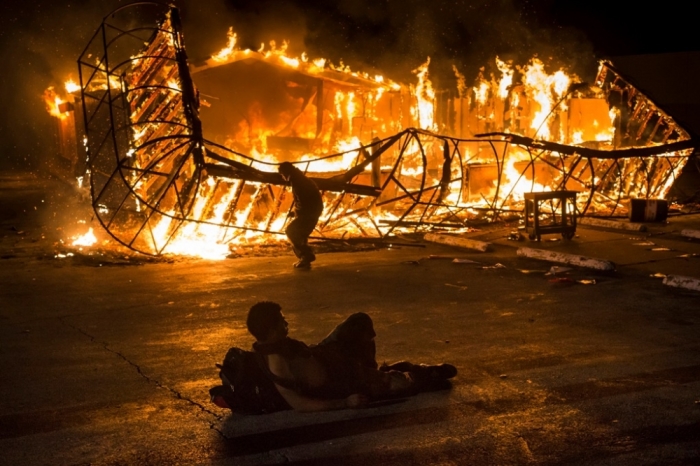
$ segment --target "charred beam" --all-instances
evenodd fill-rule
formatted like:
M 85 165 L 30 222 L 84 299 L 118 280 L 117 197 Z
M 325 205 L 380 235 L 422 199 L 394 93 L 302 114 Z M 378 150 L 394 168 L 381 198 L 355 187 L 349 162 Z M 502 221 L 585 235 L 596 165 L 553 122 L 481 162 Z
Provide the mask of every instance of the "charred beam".
M 567 155 L 580 155 L 587 158 L 608 159 L 617 159 L 647 157 L 661 155 L 666 153 L 675 152 L 688 149 L 692 149 L 698 145 L 698 142 L 690 139 L 657 146 L 639 148 L 621 149 L 607 151 L 576 146 L 571 146 L 563 144 L 539 140 L 535 140 L 531 138 L 508 133 L 495 132 L 493 133 L 485 133 L 474 135 L 477 137 L 490 137 L 499 136 L 504 138 L 504 140 L 513 144 L 525 146 L 530 148 L 555 152 Z
M 211 176 L 217 176 L 234 179 L 278 185 L 285 185 L 289 184 L 277 173 L 269 172 L 264 172 L 244 165 L 239 163 L 234 162 L 230 165 L 226 165 L 206 163 L 205 166 L 206 172 Z M 321 191 L 342 192 L 367 196 L 378 197 L 381 192 L 380 189 L 369 186 L 342 182 L 329 178 L 310 177 L 317 185 Z
M 204 162 L 202 150 L 203 144 L 203 137 L 202 126 L 198 111 L 199 103 L 191 76 L 189 70 L 180 21 L 179 11 L 176 7 L 171 7 L 170 11 L 177 65 L 182 91 L 182 99 L 184 108 L 184 112 L 188 122 L 192 129 L 192 139 L 197 142 L 193 153 L 197 164 L 201 166 Z

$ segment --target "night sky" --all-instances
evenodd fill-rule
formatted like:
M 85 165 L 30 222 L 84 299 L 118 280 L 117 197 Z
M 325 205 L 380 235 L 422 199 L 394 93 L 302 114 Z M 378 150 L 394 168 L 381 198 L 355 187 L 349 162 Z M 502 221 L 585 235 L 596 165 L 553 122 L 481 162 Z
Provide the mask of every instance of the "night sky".
M 181 9 L 187 49 L 191 62 L 202 61 L 225 45 L 227 28 L 233 26 L 243 46 L 257 49 L 261 42 L 289 40 L 291 56 L 306 51 L 310 57 L 326 57 L 337 65 L 341 60 L 355 70 L 379 72 L 397 81 L 413 82 L 411 71 L 431 57 L 431 78 L 438 87 L 454 87 L 452 68 L 453 63 L 470 80 L 474 79 L 479 68 L 492 63 L 495 56 L 523 64 L 536 53 L 552 70 L 562 67 L 586 80 L 595 73 L 597 59 L 611 56 L 700 50 L 695 15 L 688 3 L 677 1 L 657 2 L 653 8 L 642 2 L 575 2 L 568 0 L 339 0 L 335 1 L 269 0 L 184 0 L 175 2 Z M 129 3 L 117 0 L 11 0 L 10 6 L 5 2 L 0 20 L 0 58 L 4 66 L 1 74 L 3 120 L 0 124 L 0 168 L 39 168 L 53 147 L 53 120 L 45 110 L 41 97 L 44 89 L 50 85 L 59 86 L 70 76 L 77 80 L 77 58 L 105 15 L 116 7 Z

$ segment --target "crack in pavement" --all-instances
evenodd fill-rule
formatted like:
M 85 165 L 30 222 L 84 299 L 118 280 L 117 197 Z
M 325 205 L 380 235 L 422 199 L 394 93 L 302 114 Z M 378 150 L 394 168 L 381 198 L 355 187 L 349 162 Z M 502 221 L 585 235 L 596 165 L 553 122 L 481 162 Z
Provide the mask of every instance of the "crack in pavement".
M 133 367 L 141 377 L 160 388 L 167 390 L 176 398 L 184 401 L 196 407 L 203 412 L 213 416 L 220 422 L 224 417 L 208 409 L 200 403 L 185 396 L 178 391 L 145 374 L 141 369 L 139 365 L 133 362 L 120 352 L 110 348 L 108 343 L 99 340 L 79 327 L 73 325 L 65 321 L 62 316 L 57 319 L 64 325 L 76 331 L 89 338 L 91 342 L 98 343 L 107 351 L 117 356 Z M 228 439 L 221 429 L 217 427 L 214 422 L 208 421 L 210 429 L 215 430 L 223 439 Z

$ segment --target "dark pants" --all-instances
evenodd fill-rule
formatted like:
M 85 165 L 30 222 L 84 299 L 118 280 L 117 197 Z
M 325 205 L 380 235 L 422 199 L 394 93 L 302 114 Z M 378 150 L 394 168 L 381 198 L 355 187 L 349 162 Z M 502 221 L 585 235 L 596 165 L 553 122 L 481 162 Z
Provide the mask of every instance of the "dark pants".
M 308 238 L 313 231 L 318 221 L 319 216 L 301 216 L 293 219 L 286 228 L 285 232 L 292 245 L 295 256 L 302 260 L 306 260 L 310 262 L 316 259 L 312 250 L 308 244 Z
M 320 342 L 317 346 L 322 347 L 331 348 L 343 356 L 357 361 L 363 366 L 376 369 L 378 365 L 376 361 L 376 347 L 374 339 L 376 334 L 373 328 L 373 323 L 370 316 L 365 313 L 360 312 L 351 315 L 334 329 L 326 338 Z
M 412 389 L 412 381 L 405 373 L 397 371 L 381 371 L 377 369 L 376 355 L 375 334 L 372 321 L 369 315 L 360 312 L 352 315 L 334 329 L 328 336 L 312 349 L 315 355 L 324 365 L 329 376 L 328 393 L 330 398 L 339 398 L 348 396 L 355 393 L 361 393 L 376 399 L 407 394 Z

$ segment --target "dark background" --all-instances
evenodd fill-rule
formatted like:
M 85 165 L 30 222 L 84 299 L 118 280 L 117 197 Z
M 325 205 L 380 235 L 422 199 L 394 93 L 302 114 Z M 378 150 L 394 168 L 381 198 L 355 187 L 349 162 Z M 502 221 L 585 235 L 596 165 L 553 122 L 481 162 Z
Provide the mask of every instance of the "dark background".
M 575 2 L 564 0 L 432 0 L 340 0 L 336 1 L 268 0 L 181 0 L 175 2 L 181 9 L 187 49 L 191 62 L 198 63 L 225 46 L 227 29 L 232 25 L 242 46 L 257 49 L 262 42 L 290 40 L 290 56 L 306 51 L 310 57 L 326 57 L 336 64 L 342 62 L 355 70 L 378 72 L 396 81 L 415 82 L 411 71 L 431 57 L 430 77 L 437 87 L 454 87 L 453 63 L 471 81 L 481 66 L 490 66 L 495 56 L 523 64 L 536 53 L 552 71 L 562 67 L 586 80 L 591 80 L 597 68 L 596 60 L 612 56 L 700 50 L 695 30 L 697 21 L 691 7 L 680 1 L 658 2 L 651 7 L 641 2 Z M 60 87 L 69 76 L 77 81 L 77 58 L 105 15 L 117 7 L 131 2 L 115 0 L 42 0 L 14 1 L 5 3 L 0 21 L 0 82 L 2 102 L 2 120 L 0 124 L 0 169 L 17 168 L 40 169 L 54 149 L 54 122 L 45 109 L 41 94 L 50 85 Z

